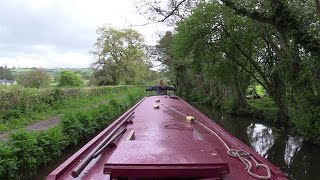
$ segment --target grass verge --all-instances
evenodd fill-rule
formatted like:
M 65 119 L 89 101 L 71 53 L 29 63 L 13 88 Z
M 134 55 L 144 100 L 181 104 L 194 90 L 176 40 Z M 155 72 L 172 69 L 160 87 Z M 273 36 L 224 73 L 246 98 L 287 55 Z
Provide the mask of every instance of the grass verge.
M 86 91 L 75 96 L 67 97 L 58 100 L 54 102 L 50 102 L 44 103 L 40 106 L 45 106 L 40 110 L 36 111 L 28 110 L 28 111 L 17 108 L 13 110 L 9 110 L 6 115 L 7 120 L 1 123 L 0 124 L 0 133 L 24 127 L 33 123 L 56 116 L 60 116 L 70 111 L 76 111 L 82 109 L 90 108 L 90 106 L 97 106 L 106 102 L 111 99 L 115 97 L 123 97 L 131 91 L 142 90 L 140 87 L 129 87 L 121 86 L 119 87 L 102 87 L 105 89 L 100 92 L 92 95 L 86 93 Z M 100 86 L 96 88 L 101 88 Z
M 27 179 L 37 172 L 39 168 L 44 166 L 51 162 L 63 153 L 63 151 L 67 148 L 75 146 L 85 139 L 91 136 L 95 133 L 106 127 L 123 112 L 144 96 L 144 91 L 137 89 L 129 91 L 123 98 L 111 98 L 108 102 L 98 106 L 90 106 L 84 109 L 78 109 L 69 111 L 62 115 L 60 125 L 56 127 L 43 131 L 37 132 L 31 132 L 23 130 L 18 131 L 11 135 L 8 142 L 0 142 L 0 179 Z

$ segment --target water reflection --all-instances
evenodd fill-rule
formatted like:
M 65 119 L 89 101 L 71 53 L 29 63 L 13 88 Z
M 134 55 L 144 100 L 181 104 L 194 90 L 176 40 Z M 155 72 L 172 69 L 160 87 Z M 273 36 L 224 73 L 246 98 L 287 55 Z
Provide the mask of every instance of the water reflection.
M 320 176 L 320 147 L 309 144 L 303 142 L 303 138 L 291 135 L 285 131 L 280 131 L 269 125 L 256 119 L 244 118 L 237 117 L 222 113 L 213 111 L 210 107 L 200 106 L 196 107 L 209 117 L 217 122 L 224 128 L 246 144 L 250 146 L 261 155 L 268 159 L 268 160 L 288 174 L 288 178 L 294 180 L 318 180 Z
M 267 158 L 268 154 L 267 154 L 269 149 L 273 146 L 274 142 L 274 138 L 273 131 L 272 129 L 264 125 L 260 124 L 251 123 L 247 128 L 247 132 L 249 139 L 251 147 L 255 149 L 255 151 L 259 153 L 262 156 L 266 158 Z
M 301 147 L 303 140 L 303 138 L 299 137 L 292 137 L 290 135 L 286 144 L 284 156 L 285 163 L 290 166 L 292 164 L 293 160 L 293 159 L 298 153 Z
M 270 149 L 273 147 L 275 140 L 276 135 L 273 132 L 272 128 L 269 127 L 265 125 L 256 123 L 251 123 L 247 128 L 247 133 L 251 147 L 262 156 L 266 158 L 268 158 L 269 153 L 271 153 Z M 285 141 L 285 146 L 283 156 L 284 163 L 289 166 L 293 163 L 293 159 L 298 153 L 303 143 L 303 138 L 298 136 L 288 136 L 288 140 Z M 284 137 L 281 141 L 285 140 Z M 281 139 L 281 136 L 277 137 Z

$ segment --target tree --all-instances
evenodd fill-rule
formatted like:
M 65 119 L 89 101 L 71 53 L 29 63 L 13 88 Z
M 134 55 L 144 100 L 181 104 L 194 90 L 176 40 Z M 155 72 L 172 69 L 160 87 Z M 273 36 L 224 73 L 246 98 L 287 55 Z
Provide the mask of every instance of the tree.
M 221 0 L 225 5 L 233 9 L 237 13 L 243 15 L 260 22 L 269 24 L 276 28 L 284 36 L 282 37 L 291 38 L 296 41 L 304 47 L 306 51 L 313 53 L 315 55 L 319 56 L 320 52 L 320 39 L 316 36 L 319 36 L 319 25 L 314 25 L 318 20 L 315 15 L 316 11 L 318 6 L 313 3 L 319 3 L 313 0 L 299 1 L 292 1 L 294 2 L 279 0 L 270 0 L 262 3 L 257 9 L 253 3 L 246 7 L 241 4 L 247 3 L 247 0 L 242 0 L 236 2 L 232 0 Z
M 142 79 L 149 74 L 150 63 L 146 57 L 144 50 L 144 41 L 140 33 L 132 29 L 125 29 L 119 30 L 114 28 L 108 27 L 103 27 L 96 30 L 99 36 L 95 44 L 92 52 L 91 52 L 95 59 L 95 61 L 91 66 L 94 72 L 93 71 L 94 80 L 97 85 L 115 85 L 121 83 L 132 84 L 138 81 L 143 81 Z
M 64 71 L 63 70 L 60 74 L 58 87 L 59 86 L 60 87 L 78 87 L 84 84 L 83 79 L 82 81 L 81 75 L 76 73 L 72 71 L 66 71 L 68 70 Z
M 240 66 L 235 61 L 241 63 L 244 67 L 249 68 L 249 64 L 239 50 L 233 47 L 233 40 L 227 37 L 224 37 L 226 34 L 225 30 L 227 25 L 235 25 L 233 21 L 229 22 L 226 21 L 226 16 L 222 16 L 223 12 L 218 4 L 201 4 L 190 17 L 179 23 L 178 29 L 173 42 L 173 50 L 175 58 L 180 60 L 181 64 L 189 61 L 188 70 L 192 78 L 188 81 L 192 83 L 188 88 L 193 87 L 197 92 L 201 92 L 203 94 L 210 94 L 214 96 L 215 104 L 235 111 L 238 109 L 246 109 L 248 106 L 246 99 L 245 93 L 250 83 L 251 76 Z M 242 44 L 255 44 L 251 42 L 253 38 L 251 32 L 240 34 L 239 30 L 237 36 L 246 39 L 247 43 L 240 39 Z M 242 18 L 238 22 L 247 23 Z M 241 30 L 241 23 L 238 23 L 237 25 Z M 248 27 L 246 31 L 250 30 Z
M 164 8 L 159 8 L 161 3 L 157 1 L 142 0 L 149 3 L 145 9 L 151 9 L 161 20 L 153 18 L 155 22 L 172 21 L 169 19 L 177 19 L 181 13 L 187 14 L 174 26 L 178 25 L 177 32 L 174 36 L 173 47 L 173 59 L 169 59 L 165 52 L 163 57 L 172 63 L 165 62 L 173 72 L 180 81 L 186 83 L 178 89 L 185 88 L 189 93 L 194 90 L 204 93 L 208 93 L 201 90 L 202 87 L 212 88 L 211 92 L 218 95 L 220 93 L 225 97 L 230 96 L 230 92 L 238 92 L 234 90 L 239 88 L 240 95 L 245 89 L 248 76 L 263 87 L 274 101 L 278 108 L 278 122 L 284 125 L 293 125 L 297 131 L 306 136 L 314 142 L 320 143 L 320 123 L 319 119 L 320 113 L 319 105 L 320 101 L 320 26 L 319 22 L 320 12 L 319 0 L 306 0 L 302 1 L 296 0 L 287 1 L 283 0 L 259 0 L 255 1 L 245 0 L 198 1 L 197 8 L 184 9 L 187 0 L 169 1 L 177 6 L 168 6 Z M 187 12 L 191 11 L 191 15 L 180 10 Z M 206 82 L 214 86 L 207 86 Z M 223 89 L 223 85 L 228 87 Z
M 318 0 L 293 1 L 273 0 L 261 2 L 258 8 L 253 3 L 243 7 L 243 4 L 249 2 L 245 0 L 236 1 L 230 0 L 221 0 L 224 4 L 235 11 L 239 15 L 248 17 L 263 25 L 267 29 L 264 33 L 266 43 L 268 44 L 268 54 L 274 57 L 281 64 L 277 66 L 279 78 L 284 81 L 279 86 L 284 88 L 277 90 L 282 93 L 279 97 L 283 99 L 282 102 L 286 101 L 293 107 L 291 112 L 292 122 L 301 133 L 307 135 L 309 138 L 320 142 L 319 137 L 320 132 L 314 129 L 320 128 L 319 115 L 320 70 L 320 45 L 319 4 Z M 316 12 L 318 9 L 318 15 Z
M 2 80 L 4 79 L 9 80 L 13 80 L 13 76 L 10 70 L 7 66 L 0 66 L 0 79 Z
M 169 1 L 165 2 L 162 0 L 140 0 L 137 4 L 136 2 L 136 7 L 143 16 L 148 18 L 152 22 L 150 23 L 155 23 L 164 22 L 172 26 L 176 26 L 177 22 L 186 18 L 192 14 L 193 9 L 195 9 L 199 4 L 201 0 L 167 0 Z
M 49 86 L 51 82 L 51 77 L 48 73 L 41 69 L 36 69 L 29 72 L 24 73 L 20 75 L 19 74 L 18 83 L 24 86 L 25 87 L 38 88 L 42 88 L 49 87 Z
M 89 80 L 92 76 L 92 71 L 89 69 L 83 69 L 81 70 L 77 70 L 76 73 L 80 74 L 83 79 Z

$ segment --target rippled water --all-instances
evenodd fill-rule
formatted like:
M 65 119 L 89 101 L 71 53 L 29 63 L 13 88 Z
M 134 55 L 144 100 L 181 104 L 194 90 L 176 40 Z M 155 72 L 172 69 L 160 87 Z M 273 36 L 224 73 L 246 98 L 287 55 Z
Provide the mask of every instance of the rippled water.
M 215 112 L 208 107 L 201 106 L 197 106 L 197 108 L 209 117 L 214 120 L 242 141 L 253 148 L 261 155 L 267 159 L 287 173 L 290 179 L 297 180 L 316 180 L 320 179 L 320 146 L 311 145 L 303 142 L 303 138 L 298 136 L 292 136 L 287 131 L 279 130 L 277 128 L 262 122 L 256 119 L 244 118 L 236 117 L 226 114 Z

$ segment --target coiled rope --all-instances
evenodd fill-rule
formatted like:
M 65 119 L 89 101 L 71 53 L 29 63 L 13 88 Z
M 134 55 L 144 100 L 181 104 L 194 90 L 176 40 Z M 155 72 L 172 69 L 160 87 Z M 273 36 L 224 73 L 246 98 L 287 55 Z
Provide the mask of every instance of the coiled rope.
M 257 160 L 248 152 L 244 150 L 235 149 L 231 149 L 223 139 L 215 132 L 202 123 L 196 120 L 194 121 L 209 131 L 217 137 L 223 144 L 227 150 L 227 154 L 232 157 L 237 158 L 245 165 L 245 169 L 249 175 L 250 175 L 258 179 L 270 179 L 271 177 L 271 172 L 269 166 L 268 166 L 265 164 L 257 162 Z M 266 176 L 262 176 L 254 173 L 251 171 L 252 167 L 252 163 L 251 162 L 248 158 L 250 158 L 255 164 L 255 168 L 261 167 L 266 170 L 267 174 Z M 185 117 L 189 116 L 167 105 L 163 104 L 161 104 L 171 110 L 180 114 Z

